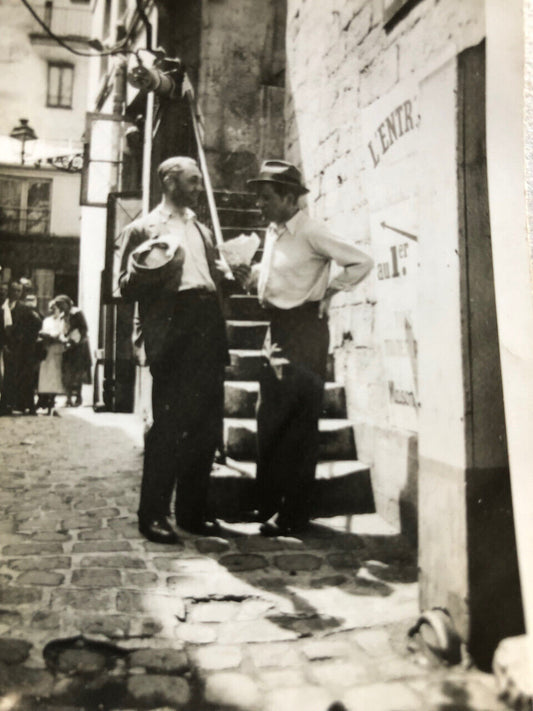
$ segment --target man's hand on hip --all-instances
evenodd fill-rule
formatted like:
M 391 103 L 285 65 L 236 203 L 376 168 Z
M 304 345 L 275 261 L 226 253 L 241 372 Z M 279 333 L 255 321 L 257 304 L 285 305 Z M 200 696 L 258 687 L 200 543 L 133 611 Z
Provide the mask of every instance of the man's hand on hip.
M 332 297 L 333 297 L 336 292 L 332 290 L 328 289 L 322 300 L 320 302 L 318 312 L 318 318 L 320 319 L 328 317 Z

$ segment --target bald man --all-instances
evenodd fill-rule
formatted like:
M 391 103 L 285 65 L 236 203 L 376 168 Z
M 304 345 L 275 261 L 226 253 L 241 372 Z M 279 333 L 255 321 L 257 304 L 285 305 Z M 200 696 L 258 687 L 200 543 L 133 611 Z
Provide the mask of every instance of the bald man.
M 200 535 L 214 534 L 217 522 L 207 521 L 207 501 L 209 478 L 222 424 L 224 367 L 228 358 L 225 328 L 219 291 L 220 273 L 215 264 L 216 252 L 210 231 L 196 219 L 193 209 L 203 188 L 201 174 L 195 161 L 186 157 L 173 157 L 164 161 L 157 170 L 163 193 L 162 202 L 146 216 L 131 223 L 123 233 L 123 250 L 119 282 L 122 296 L 127 300 L 138 302 L 140 322 L 148 362 L 153 379 L 152 399 L 153 423 L 146 437 L 142 483 L 138 515 L 140 532 L 151 541 L 173 544 L 179 539 L 168 518 L 174 489 L 176 523 L 181 529 Z

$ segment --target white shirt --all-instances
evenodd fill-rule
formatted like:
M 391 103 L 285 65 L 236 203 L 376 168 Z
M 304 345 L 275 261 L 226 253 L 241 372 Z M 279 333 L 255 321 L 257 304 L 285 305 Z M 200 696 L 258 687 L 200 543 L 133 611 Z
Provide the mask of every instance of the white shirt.
M 179 246 L 183 249 L 184 254 L 183 271 L 180 284 L 179 291 L 206 287 L 214 292 L 216 288 L 210 274 L 203 239 L 195 222 L 195 213 L 187 207 L 182 211 L 172 211 L 166 206 L 161 203 L 158 207 L 162 223 L 169 229 L 159 237 L 168 241 L 173 250 Z
M 65 332 L 65 323 L 63 315 L 58 316 L 50 315 L 52 316 L 45 317 L 42 323 L 41 331 L 53 338 L 59 339 Z
M 4 327 L 9 327 L 13 325 L 12 319 L 11 310 L 14 306 L 14 304 L 12 308 L 10 300 L 6 299 L 2 305 L 3 314 L 4 318 Z M 13 302 L 13 304 L 15 303 L 17 302 Z
M 270 225 L 266 233 L 263 257 L 259 267 L 258 284 L 258 297 L 265 306 L 269 304 L 281 309 L 290 309 L 309 301 L 319 301 L 323 299 L 329 286 L 335 290 L 350 290 L 368 274 L 373 264 L 372 260 L 352 243 L 331 233 L 323 223 L 312 219 L 300 210 L 284 225 Z M 344 269 L 330 283 L 330 270 L 331 260 Z

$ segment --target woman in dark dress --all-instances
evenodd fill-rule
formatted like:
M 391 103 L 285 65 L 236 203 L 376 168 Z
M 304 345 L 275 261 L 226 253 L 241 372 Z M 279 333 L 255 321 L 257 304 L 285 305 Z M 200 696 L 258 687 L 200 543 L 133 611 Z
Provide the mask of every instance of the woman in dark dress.
M 66 295 L 55 296 L 55 302 L 63 314 L 66 326 L 65 335 L 66 341 L 62 364 L 62 375 L 64 387 L 67 395 L 67 405 L 76 407 L 82 404 L 81 385 L 91 383 L 91 358 L 87 332 L 88 332 L 87 322 L 82 312 L 74 306 L 72 300 Z

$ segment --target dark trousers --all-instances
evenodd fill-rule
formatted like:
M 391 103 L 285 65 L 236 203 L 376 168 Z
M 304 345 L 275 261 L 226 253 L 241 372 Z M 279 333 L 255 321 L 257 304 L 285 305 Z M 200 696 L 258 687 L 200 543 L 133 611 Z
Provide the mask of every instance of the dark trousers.
M 23 412 L 28 409 L 34 410 L 34 380 L 35 360 L 27 354 L 31 347 L 26 348 L 20 348 L 13 350 L 6 348 L 3 355 L 4 359 L 4 377 L 0 405 L 0 410 L 9 412 L 15 410 Z
M 312 489 L 319 452 L 319 433 L 318 424 L 322 406 L 329 337 L 327 319 L 318 319 L 318 303 L 314 302 L 290 310 L 270 309 L 269 341 L 281 349 L 280 355 L 287 360 L 286 364 L 276 365 L 276 357 L 265 358 L 260 378 L 260 392 L 257 410 L 257 437 L 258 455 L 256 481 L 259 511 L 264 519 L 277 514 L 276 521 L 283 526 L 304 526 L 309 520 Z
M 143 473 L 138 519 L 148 521 L 169 515 L 173 492 L 176 487 L 175 511 L 177 524 L 191 526 L 205 521 L 209 480 L 215 450 L 218 443 L 223 410 L 223 382 L 226 354 L 225 327 L 216 296 L 184 292 L 177 296 L 176 307 L 166 343 L 162 353 L 150 367 L 153 378 L 152 402 L 153 408 L 153 424 L 146 437 Z

